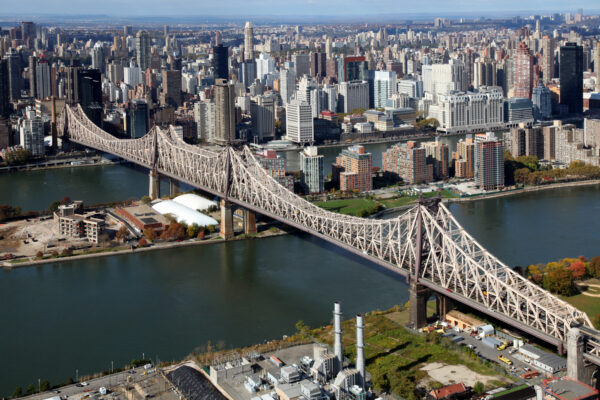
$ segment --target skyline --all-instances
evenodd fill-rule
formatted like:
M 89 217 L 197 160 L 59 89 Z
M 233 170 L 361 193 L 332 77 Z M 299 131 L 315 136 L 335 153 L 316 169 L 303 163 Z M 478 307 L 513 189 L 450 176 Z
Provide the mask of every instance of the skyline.
M 509 0 L 501 2 L 490 0 L 459 0 L 451 5 L 445 0 L 431 0 L 424 12 L 421 4 L 407 1 L 381 0 L 360 1 L 356 0 L 331 0 L 326 5 L 314 0 L 290 0 L 283 3 L 276 0 L 228 0 L 226 9 L 219 4 L 203 0 L 196 2 L 189 0 L 174 0 L 167 2 L 160 0 L 125 0 L 129 7 L 124 7 L 125 2 L 117 0 L 106 0 L 101 3 L 89 1 L 72 2 L 71 0 L 56 0 L 54 9 L 61 12 L 39 12 L 45 8 L 44 0 L 33 0 L 14 4 L 9 12 L 5 11 L 0 14 L 4 17 L 25 16 L 55 17 L 64 16 L 72 17 L 76 16 L 87 17 L 99 15 L 139 18 L 144 16 L 157 17 L 209 18 L 230 17 L 236 20 L 253 17 L 331 17 L 337 18 L 352 17 L 385 16 L 389 18 L 404 15 L 412 17 L 436 15 L 442 16 L 484 16 L 495 15 L 499 12 L 505 15 L 515 15 L 526 13 L 576 12 L 579 8 L 589 12 L 599 11 L 598 4 L 595 0 L 583 0 L 566 2 L 558 0 L 541 0 L 527 1 Z

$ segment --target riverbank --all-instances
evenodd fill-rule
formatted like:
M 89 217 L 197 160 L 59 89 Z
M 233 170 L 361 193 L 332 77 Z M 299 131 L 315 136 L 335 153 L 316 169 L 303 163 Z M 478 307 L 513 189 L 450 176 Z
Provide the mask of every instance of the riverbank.
M 254 239 L 262 239 L 286 235 L 290 233 L 277 228 L 277 232 L 268 230 L 256 235 L 250 235 L 242 234 L 227 240 L 221 238 L 217 236 L 213 238 L 202 240 L 193 239 L 177 242 L 161 243 L 143 247 L 132 247 L 127 249 L 119 248 L 112 249 L 85 254 L 52 258 L 40 259 L 30 258 L 29 261 L 20 261 L 25 259 L 20 259 L 9 261 L 5 261 L 0 264 L 4 269 L 10 269 L 48 264 L 89 259 L 93 258 L 131 254 L 184 247 L 201 245 L 218 244 L 236 241 Z
M 64 160 L 59 160 L 46 162 L 42 162 L 34 164 L 29 164 L 12 166 L 0 167 L 0 173 L 8 173 L 21 172 L 45 170 L 68 168 L 74 168 L 98 166 L 105 166 L 118 165 L 123 163 L 123 160 L 115 161 L 111 161 L 100 157 L 90 160 L 87 158 L 76 158 Z

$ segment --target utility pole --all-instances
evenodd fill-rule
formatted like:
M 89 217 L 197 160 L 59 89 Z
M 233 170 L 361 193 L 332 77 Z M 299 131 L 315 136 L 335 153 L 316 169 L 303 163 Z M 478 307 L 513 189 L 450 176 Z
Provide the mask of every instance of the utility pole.
M 78 382 L 79 381 L 78 376 L 78 369 L 76 369 L 76 382 Z
M 41 380 L 42 379 L 38 378 L 38 393 L 41 393 Z

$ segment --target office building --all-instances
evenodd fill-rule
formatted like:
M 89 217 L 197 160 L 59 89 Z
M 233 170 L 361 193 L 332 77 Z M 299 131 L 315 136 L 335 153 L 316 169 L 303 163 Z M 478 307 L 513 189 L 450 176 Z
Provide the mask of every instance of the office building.
M 543 120 L 551 118 L 552 114 L 552 98 L 550 90 L 540 81 L 537 86 L 533 90 L 532 94 L 533 112 L 533 116 L 535 120 Z
M 287 105 L 292 97 L 296 90 L 296 73 L 294 69 L 281 69 L 280 74 L 280 93 L 283 105 Z
M 416 98 L 419 99 L 424 97 L 424 92 L 423 81 L 416 80 L 412 79 L 402 79 L 397 82 L 397 94 L 405 94 L 412 98 Z
M 245 25 L 244 32 L 244 61 L 250 60 L 254 60 L 254 40 L 253 25 L 249 20 Z
M 161 104 L 171 106 L 175 109 L 182 105 L 182 87 L 181 70 L 162 70 L 162 83 Z
M 299 77 L 310 74 L 310 56 L 307 54 L 292 54 L 292 60 L 294 67 L 296 71 L 296 76 Z
M 288 105 L 286 109 L 286 119 L 287 139 L 296 143 L 312 143 L 314 140 L 314 127 L 311 104 L 294 98 Z
M 47 60 L 43 58 L 40 58 L 35 68 L 35 78 L 36 98 L 40 99 L 44 99 L 52 95 L 51 76 L 51 69 L 49 64 Z
M 507 127 L 516 126 L 520 123 L 534 123 L 533 112 L 533 104 L 531 100 L 527 98 L 508 98 L 504 103 L 504 120 Z
M 228 47 L 219 44 L 213 48 L 213 57 L 212 64 L 214 71 L 214 75 L 215 79 L 229 79 L 228 58 Z
M 256 67 L 256 78 L 262 81 L 265 76 L 275 71 L 275 67 L 274 60 L 267 54 L 261 53 L 255 61 Z
M 474 145 L 472 137 L 468 137 L 464 139 L 460 139 L 457 145 L 457 150 L 455 156 L 455 176 L 458 178 L 472 179 L 474 176 Z
M 424 91 L 433 95 L 434 99 L 439 95 L 446 95 L 453 91 L 465 92 L 468 88 L 466 71 L 464 63 L 460 60 L 456 59 L 452 59 L 446 64 L 423 65 L 422 70 L 422 74 Z
M 300 153 L 301 183 L 305 194 L 318 193 L 324 192 L 324 188 L 323 155 L 318 155 L 318 148 L 314 146 L 308 146 Z
M 129 109 L 127 111 L 127 124 L 126 129 L 128 137 L 135 139 L 145 136 L 149 129 L 149 110 L 147 102 L 143 100 L 135 100 L 130 103 Z
M 396 73 L 392 71 L 375 71 L 374 74 L 374 100 L 373 98 L 375 108 L 385 108 L 387 104 L 387 100 L 391 98 L 396 92 L 397 88 Z
M 311 76 L 317 79 L 322 78 L 326 76 L 326 65 L 327 57 L 326 53 L 322 53 L 319 48 L 317 51 L 310 54 L 310 64 L 309 68 Z
M 345 113 L 352 112 L 359 109 L 365 110 L 369 109 L 369 85 L 367 81 L 350 81 L 346 82 L 342 82 L 337 85 L 338 97 L 338 111 Z
M 76 73 L 78 94 L 78 100 L 87 116 L 92 122 L 98 126 L 101 126 L 102 122 L 102 114 L 103 108 L 102 95 L 101 74 L 100 70 L 92 69 L 80 70 Z
M 570 114 L 583 114 L 583 47 L 573 42 L 568 42 L 560 48 L 559 78 L 560 80 L 560 104 L 567 107 Z
M 372 153 L 366 153 L 364 147 L 360 145 L 355 145 L 343 150 L 336 159 L 336 163 L 332 167 L 332 179 L 335 185 L 339 185 L 340 190 L 345 191 L 358 191 L 360 192 L 372 190 Z
M 135 41 L 136 51 L 136 56 L 137 64 L 143 72 L 144 71 L 151 67 L 151 40 L 148 32 L 143 30 L 137 32 Z
M 216 119 L 215 121 L 216 112 L 215 103 L 210 100 L 204 100 L 194 104 L 194 118 L 197 125 L 197 134 L 198 138 L 204 141 L 214 141 L 215 135 L 215 129 Z
M 21 73 L 21 58 L 19 54 L 11 50 L 5 57 L 7 61 L 8 65 L 9 87 L 10 101 L 18 101 L 21 97 L 21 91 L 23 87 L 23 83 Z
M 479 58 L 474 62 L 473 71 L 474 75 L 473 80 L 473 87 L 477 89 L 482 86 L 497 86 L 497 73 L 496 62 L 488 58 Z
M 520 42 L 518 47 L 515 52 L 513 68 L 514 70 L 514 91 L 513 95 L 514 97 L 531 99 L 533 84 L 533 58 L 528 47 L 524 42 Z
M 433 166 L 427 166 L 425 149 L 421 148 L 418 142 L 411 141 L 407 141 L 409 142 L 397 144 L 389 148 L 382 154 L 383 166 L 383 172 L 402 179 L 405 183 L 409 184 L 428 183 L 433 179 Z
M 246 89 L 250 87 L 250 86 L 255 80 L 257 76 L 256 73 L 256 64 L 254 59 L 250 60 L 246 60 L 240 64 L 240 79 Z
M 233 142 L 236 138 L 235 113 L 235 88 L 233 84 L 229 84 L 225 79 L 215 80 L 214 94 L 215 104 L 215 136 L 214 140 L 221 143 Z
M 275 99 L 273 95 L 259 95 L 252 98 L 250 107 L 252 123 L 252 135 L 254 143 L 261 143 L 275 138 Z
M 91 52 L 92 66 L 93 69 L 98 69 L 102 71 L 104 71 L 104 50 L 101 43 L 100 42 L 96 42 Z
M 497 190 L 504 187 L 504 148 L 503 141 L 499 139 L 492 133 L 488 132 L 483 134 L 475 134 L 475 141 L 474 155 L 475 181 L 478 187 L 484 190 Z
M 10 97 L 10 85 L 9 62 L 7 58 L 3 58 L 5 59 L 0 59 L 0 118 L 7 118 L 11 114 Z
M 338 66 L 337 67 L 338 82 L 355 81 L 360 81 L 367 80 L 369 67 L 368 62 L 364 56 L 345 56 L 337 59 Z

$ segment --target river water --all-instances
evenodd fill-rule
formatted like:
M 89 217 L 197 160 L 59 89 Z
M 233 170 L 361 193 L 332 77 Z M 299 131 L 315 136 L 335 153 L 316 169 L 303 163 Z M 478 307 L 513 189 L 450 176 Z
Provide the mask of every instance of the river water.
M 297 234 L 258 240 L 249 240 L 77 261 L 0 272 L 0 396 L 9 395 L 18 384 L 24 387 L 40 378 L 56 383 L 75 376 L 75 369 L 81 375 L 109 368 L 112 360 L 116 367 L 142 355 L 163 360 L 180 359 L 202 344 L 223 342 L 228 347 L 245 345 L 279 337 L 294 332 L 295 321 L 302 319 L 311 327 L 330 322 L 333 301 L 342 301 L 345 319 L 356 313 L 405 303 L 408 296 L 404 282 L 359 258 L 308 235 Z M 600 189 L 596 187 L 554 190 L 516 196 L 450 205 L 451 210 L 461 224 L 490 251 L 510 266 L 549 261 L 560 257 L 599 254 L 600 224 Z M 51 201 L 67 196 L 89 202 L 113 201 L 145 195 L 147 188 L 146 173 L 123 166 L 112 166 L 49 170 L 0 176 L 0 202 L 23 206 L 24 210 L 46 208 Z

